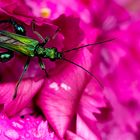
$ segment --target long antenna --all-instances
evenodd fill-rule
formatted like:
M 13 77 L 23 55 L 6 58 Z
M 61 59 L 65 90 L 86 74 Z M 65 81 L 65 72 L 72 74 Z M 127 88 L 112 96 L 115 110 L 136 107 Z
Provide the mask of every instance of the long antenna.
M 69 52 L 75 50 L 89 46 L 91 46 L 101 44 L 108 42 L 109 42 L 115 39 L 116 38 L 110 39 L 99 42 L 88 44 L 78 47 L 67 50 L 61 52 L 64 53 Z
M 93 77 L 94 77 L 94 78 L 98 83 L 103 90 L 103 86 L 102 83 L 94 76 L 96 75 L 94 75 L 90 72 L 81 66 L 72 61 L 67 59 L 63 57 L 62 58 L 61 60 L 63 60 L 75 65 L 79 67 L 85 71 L 90 75 Z

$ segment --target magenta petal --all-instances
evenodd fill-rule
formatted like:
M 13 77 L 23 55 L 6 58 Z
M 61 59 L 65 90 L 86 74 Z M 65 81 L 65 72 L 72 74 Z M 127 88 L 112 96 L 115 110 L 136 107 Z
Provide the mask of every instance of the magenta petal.
M 42 110 L 45 115 L 45 116 L 57 134 L 61 137 L 63 137 L 65 132 L 68 128 L 74 115 L 75 114 L 84 88 L 87 83 L 88 79 L 87 73 L 81 69 L 74 65 L 67 63 L 66 63 L 62 65 L 65 66 L 61 71 L 61 72 L 51 78 L 51 80 L 47 81 L 46 82 L 43 89 L 42 90 L 37 99 L 37 103 Z M 84 49 L 84 50 L 80 52 L 77 56 L 77 58 L 73 61 L 78 64 L 81 65 L 87 69 L 89 69 L 91 61 L 90 59 L 91 55 L 88 50 Z M 81 59 L 76 59 L 79 58 Z
M 70 131 L 67 131 L 66 134 L 66 136 L 65 136 L 67 140 L 85 140 L 85 139 L 77 135 Z
M 92 114 L 94 113 L 98 113 L 96 114 L 100 113 L 99 107 L 100 108 L 105 107 L 106 105 L 106 101 L 102 93 L 103 92 L 101 88 L 95 79 L 92 79 L 88 84 L 85 89 L 84 94 L 83 94 L 81 99 L 80 102 L 78 110 L 78 113 L 83 116 L 93 121 L 97 120 L 96 119 L 94 115 Z
M 44 80 L 40 79 L 42 80 L 37 80 L 37 82 L 34 78 L 34 80 L 27 79 L 29 80 L 23 80 L 20 85 L 18 91 L 17 97 L 13 100 L 12 100 L 15 88 L 15 84 L 10 83 L 6 84 L 1 84 L 0 86 L 1 92 L 2 90 L 0 97 L 1 95 L 1 103 L 4 103 L 4 111 L 8 116 L 12 116 L 19 112 L 24 108 L 28 106 L 27 105 L 31 102 L 33 98 L 37 93 L 41 86 Z
M 67 16 L 63 14 L 63 15 L 60 16 L 60 17 L 53 21 L 53 23 L 59 27 L 64 37 L 64 41 L 63 41 L 65 49 L 64 47 L 65 51 L 66 49 L 70 49 L 78 46 L 84 38 L 84 35 L 82 29 L 80 27 L 80 19 L 78 17 L 72 16 Z
M 0 3 L 0 12 L 5 13 L 7 15 L 12 16 L 9 18 L 13 17 L 20 20 L 24 22 L 27 22 L 28 20 L 32 21 L 32 19 L 34 16 L 32 13 L 31 9 L 26 5 L 24 1 L 20 0 L 19 1 L 15 0 L 13 0 L 8 2 L 2 1 Z
M 92 121 L 88 121 L 90 120 L 83 118 L 82 119 L 80 115 L 77 115 L 77 119 L 76 130 L 77 135 L 79 135 L 80 136 L 86 140 L 101 140 L 101 139 L 100 135 L 96 126 L 96 123 Z

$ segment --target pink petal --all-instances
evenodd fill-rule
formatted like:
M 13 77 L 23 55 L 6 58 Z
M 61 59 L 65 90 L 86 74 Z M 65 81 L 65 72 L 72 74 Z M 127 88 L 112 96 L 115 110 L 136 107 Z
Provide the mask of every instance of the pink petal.
M 70 131 L 67 131 L 66 134 L 66 139 L 69 140 L 85 140 L 85 139 L 81 137 Z
M 76 111 L 79 103 L 82 92 L 87 82 L 87 73 L 81 69 L 73 65 L 68 63 L 64 63 L 62 68 L 60 72 L 60 74 L 54 75 L 50 80 L 45 83 L 44 87 L 39 95 L 37 99 L 37 103 L 42 110 L 45 115 L 45 116 L 57 134 L 61 137 L 63 137 L 66 130 L 67 130 Z M 75 63 L 81 64 L 81 67 L 83 64 L 86 69 L 89 69 L 90 65 L 90 53 L 85 49 L 78 54 L 77 53 L 77 57 L 80 58 L 79 60 L 75 59 Z M 80 60 L 83 59 L 83 61 Z
M 1 95 L 0 93 L 1 98 L 0 102 L 2 103 L 0 104 L 4 104 L 4 111 L 8 116 L 12 116 L 19 112 L 23 109 L 29 105 L 32 100 L 32 98 L 36 95 L 40 88 L 43 82 L 42 78 L 41 80 L 31 80 L 27 79 L 29 80 L 23 80 L 20 85 L 18 89 L 17 97 L 13 100 L 12 101 L 15 88 L 15 84 L 11 83 L 2 84 L 0 85 L 1 91 Z
M 83 118 L 79 115 L 77 115 L 76 131 L 76 134 L 80 136 L 86 140 L 92 140 L 90 139 L 95 140 L 101 140 L 101 139 L 100 135 L 96 126 L 96 125 L 97 124 L 92 121 L 87 120 L 89 119 Z
M 88 84 L 85 89 L 85 91 L 81 98 L 78 110 L 78 113 L 82 116 L 94 121 L 96 121 L 96 119 L 94 115 L 92 114 L 96 113 L 99 114 L 100 112 L 100 108 L 102 108 L 106 107 L 106 101 L 103 94 L 101 93 L 103 92 L 101 87 L 100 86 L 97 82 L 98 81 L 93 80 L 94 78 L 88 83 Z

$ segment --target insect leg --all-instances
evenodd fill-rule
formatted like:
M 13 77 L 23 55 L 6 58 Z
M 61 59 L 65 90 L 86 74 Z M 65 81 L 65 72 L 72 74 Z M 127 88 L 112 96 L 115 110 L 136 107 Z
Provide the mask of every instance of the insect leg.
M 11 19 L 8 19 L 4 20 L 0 20 L 0 24 L 5 23 L 11 23 Z
M 23 71 L 16 85 L 16 86 L 13 98 L 14 100 L 16 98 L 17 94 L 18 87 L 27 69 L 29 65 L 30 59 L 30 57 L 28 57 L 25 63 Z
M 45 42 L 43 43 L 46 43 L 50 40 L 56 39 L 55 38 L 60 30 L 60 28 L 58 28 L 55 32 L 53 36 L 52 37 L 48 37 L 48 35 L 45 39 Z
M 35 30 L 35 24 L 34 19 L 31 24 L 32 24 L 31 27 L 32 25 L 32 30 L 34 34 L 35 34 L 44 42 L 45 41 L 43 37 L 40 35 L 42 34 L 40 34 L 36 31 Z
M 52 35 L 52 39 L 55 39 L 57 35 L 60 30 L 60 28 L 58 28 L 55 32 L 53 36 Z
M 44 71 L 46 75 L 46 77 L 50 77 L 49 76 L 47 72 L 44 64 L 41 58 L 39 57 L 38 56 L 39 64 L 42 70 L 44 70 Z
M 9 61 L 12 57 L 13 59 L 14 53 L 13 51 L 7 51 L 5 52 L 1 52 L 0 55 L 0 62 L 2 62 L 3 63 Z
M 59 28 L 57 29 L 52 37 L 48 37 L 48 36 L 44 39 L 41 34 L 36 31 L 35 30 L 35 23 L 33 19 L 32 24 L 32 29 L 33 33 L 37 35 L 42 41 L 43 42 L 42 45 L 43 47 L 45 43 L 46 44 L 49 40 L 54 39 L 55 39 L 55 38 L 57 34 L 60 30 Z
M 0 20 L 0 24 L 4 23 L 8 23 L 12 25 L 14 30 L 14 31 L 17 33 L 15 34 L 26 35 L 26 33 L 25 29 L 23 25 L 17 23 L 15 20 L 11 19 L 6 19 L 8 20 Z

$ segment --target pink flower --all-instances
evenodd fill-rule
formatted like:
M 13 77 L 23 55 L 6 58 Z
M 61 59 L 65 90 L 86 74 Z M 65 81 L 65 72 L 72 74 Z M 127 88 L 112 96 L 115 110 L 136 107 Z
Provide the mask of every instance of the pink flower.
M 87 9 L 82 5 L 80 1 L 68 0 L 67 1 L 61 0 L 50 0 L 52 1 L 48 0 L 41 0 L 43 1 L 37 0 L 26 0 L 26 4 L 30 7 L 31 7 L 32 10 L 35 16 L 36 15 L 38 17 L 42 17 L 51 19 L 55 19 L 57 18 L 64 13 L 64 14 L 68 16 L 72 14 L 73 15 L 77 16 L 81 16 L 82 19 L 86 19 L 89 18 L 88 13 L 89 13 Z
M 3 122 L 2 129 L 3 129 L 2 136 L 14 139 L 20 139 L 23 137 L 22 133 L 27 133 L 30 139 L 44 139 L 89 140 L 113 139 L 116 140 L 125 138 L 129 138 L 133 139 L 139 136 L 133 135 L 138 133 L 139 115 L 138 111 L 139 107 L 139 97 L 137 93 L 139 90 L 138 86 L 139 82 L 139 73 L 138 69 L 139 65 L 138 49 L 136 46 L 139 39 L 139 22 L 134 23 L 131 25 L 130 19 L 132 19 L 130 13 L 113 1 L 109 0 L 110 4 L 106 3 L 106 1 L 94 1 L 90 0 L 86 1 L 82 0 L 78 1 L 67 1 L 67 4 L 63 1 L 50 1 L 46 0 L 42 1 L 36 1 L 30 0 L 25 2 L 13 0 L 8 4 L 4 1 L 0 2 L 1 10 L 0 8 L 1 20 L 10 18 L 14 18 L 16 22 L 23 25 L 26 30 L 26 36 L 39 40 L 39 38 L 33 33 L 31 25 L 33 18 L 36 24 L 35 30 L 41 34 L 44 38 L 47 36 L 52 36 L 58 27 L 61 29 L 54 40 L 49 41 L 45 47 L 56 47 L 59 51 L 63 51 L 78 47 L 82 44 L 94 42 L 97 40 L 103 40 L 113 38 L 117 39 L 113 41 L 93 49 L 93 46 L 64 54 L 65 58 L 78 64 L 96 75 L 101 82 L 102 80 L 105 87 L 103 91 L 97 82 L 97 81 L 82 69 L 68 62 L 59 60 L 60 61 L 50 62 L 50 60 L 44 59 L 43 61 L 49 74 L 47 79 L 43 71 L 41 71 L 38 65 L 38 60 L 34 59 L 31 63 L 29 68 L 20 85 L 16 99 L 12 100 L 13 95 L 16 83 L 22 70 L 26 57 L 15 53 L 15 57 L 7 63 L 1 64 L 0 75 L 2 82 L 0 85 L 1 122 Z M 0 24 L 0 29 L 13 32 L 12 26 L 8 24 Z M 26 117 L 22 119 L 18 117 L 23 115 Z M 19 130 L 18 126 L 22 126 L 23 130 Z M 131 38 L 132 39 L 131 43 L 133 47 L 129 47 Z M 134 74 L 133 70 L 131 67 L 136 69 Z M 12 117 L 11 121 L 6 117 Z M 36 119 L 35 115 L 40 115 Z M 16 124 L 21 120 L 21 124 Z M 30 120 L 31 124 L 26 121 Z M 15 124 L 16 128 L 12 128 Z M 5 130 L 4 126 L 8 126 Z M 34 121 L 36 122 L 34 126 Z
M 15 100 L 12 100 L 16 82 L 19 74 L 21 73 L 20 69 L 22 68 L 22 62 L 26 59 L 22 56 L 17 54 L 14 59 L 6 64 L 1 64 L 6 66 L 1 69 L 1 73 L 4 73 L 1 78 L 5 81 L 0 85 L 2 90 L 1 91 L 1 104 L 3 105 L 1 109 L 3 113 L 10 117 L 14 117 L 16 115 L 24 115 L 34 113 L 34 104 L 38 105 L 41 109 L 47 120 L 49 120 L 49 123 L 57 135 L 59 137 L 63 138 L 64 136 L 70 138 L 72 134 L 76 137 L 80 137 L 80 130 L 79 136 L 73 131 L 68 130 L 78 107 L 79 102 L 82 94 L 82 90 L 88 82 L 88 80 L 86 77 L 87 74 L 82 70 L 66 62 L 59 63 L 55 63 L 45 62 L 48 70 L 50 69 L 53 72 L 49 72 L 50 79 L 44 77 L 44 73 L 39 70 L 34 63 L 30 65 L 32 69 L 27 72 L 27 78 L 23 80 L 18 90 L 18 94 Z M 56 25 L 60 27 L 61 31 L 55 40 L 51 41 L 46 45 L 56 47 L 61 50 L 65 45 L 65 50 L 78 46 L 83 39 L 83 35 L 82 31 L 79 26 L 79 18 L 71 16 L 67 17 L 63 15 L 58 18 L 59 19 L 54 20 L 51 25 L 49 22 L 45 23 L 46 20 L 39 20 L 39 18 L 36 18 L 36 29 L 38 32 L 41 31 L 41 35 L 46 38 L 46 33 L 51 37 L 56 29 Z M 81 52 L 82 53 L 73 52 L 68 55 L 66 54 L 68 59 L 75 55 L 75 62 L 85 66 L 88 70 L 90 68 L 91 58 L 90 60 L 91 53 L 86 49 Z M 20 18 L 10 11 L 7 15 L 3 14 L 2 20 L 10 17 L 15 18 L 16 22 L 21 23 L 21 21 L 25 21 L 24 25 L 28 36 L 31 36 L 37 38 L 31 31 L 31 26 L 26 25 L 31 22 L 31 17 L 26 21 L 26 17 Z M 8 26 L 5 30 L 12 31 L 12 28 L 5 24 L 1 24 L 1 30 Z M 97 139 L 99 136 L 95 134 L 91 131 L 89 136 L 93 137 Z M 14 75 L 14 78 L 8 76 L 9 72 L 4 69 L 10 68 L 11 76 Z M 54 83 L 58 86 L 59 90 L 54 92 Z M 18 71 L 11 67 L 17 63 Z M 73 79 L 69 79 L 68 74 L 72 75 Z M 3 7 L 2 12 L 8 10 Z M 57 109 L 60 105 L 60 110 L 58 113 Z M 49 101 L 46 97 L 46 94 L 50 94 L 48 95 Z M 55 107 L 51 109 L 51 103 Z M 63 109 L 62 107 L 65 103 L 66 107 Z M 70 128 L 74 129 L 74 123 Z M 57 118 L 57 114 L 62 117 Z M 85 128 L 89 129 L 85 124 Z M 72 109 L 68 110 L 69 106 Z M 79 82 L 84 80 L 86 82 Z M 76 74 L 79 73 L 80 77 Z M 36 78 L 33 78 L 35 74 Z M 78 120 L 80 121 L 80 115 Z M 42 97 L 44 98 L 42 101 Z M 82 63 L 81 58 L 83 61 Z M 74 85 L 77 84 L 77 86 Z M 55 94 L 58 93 L 58 95 Z

